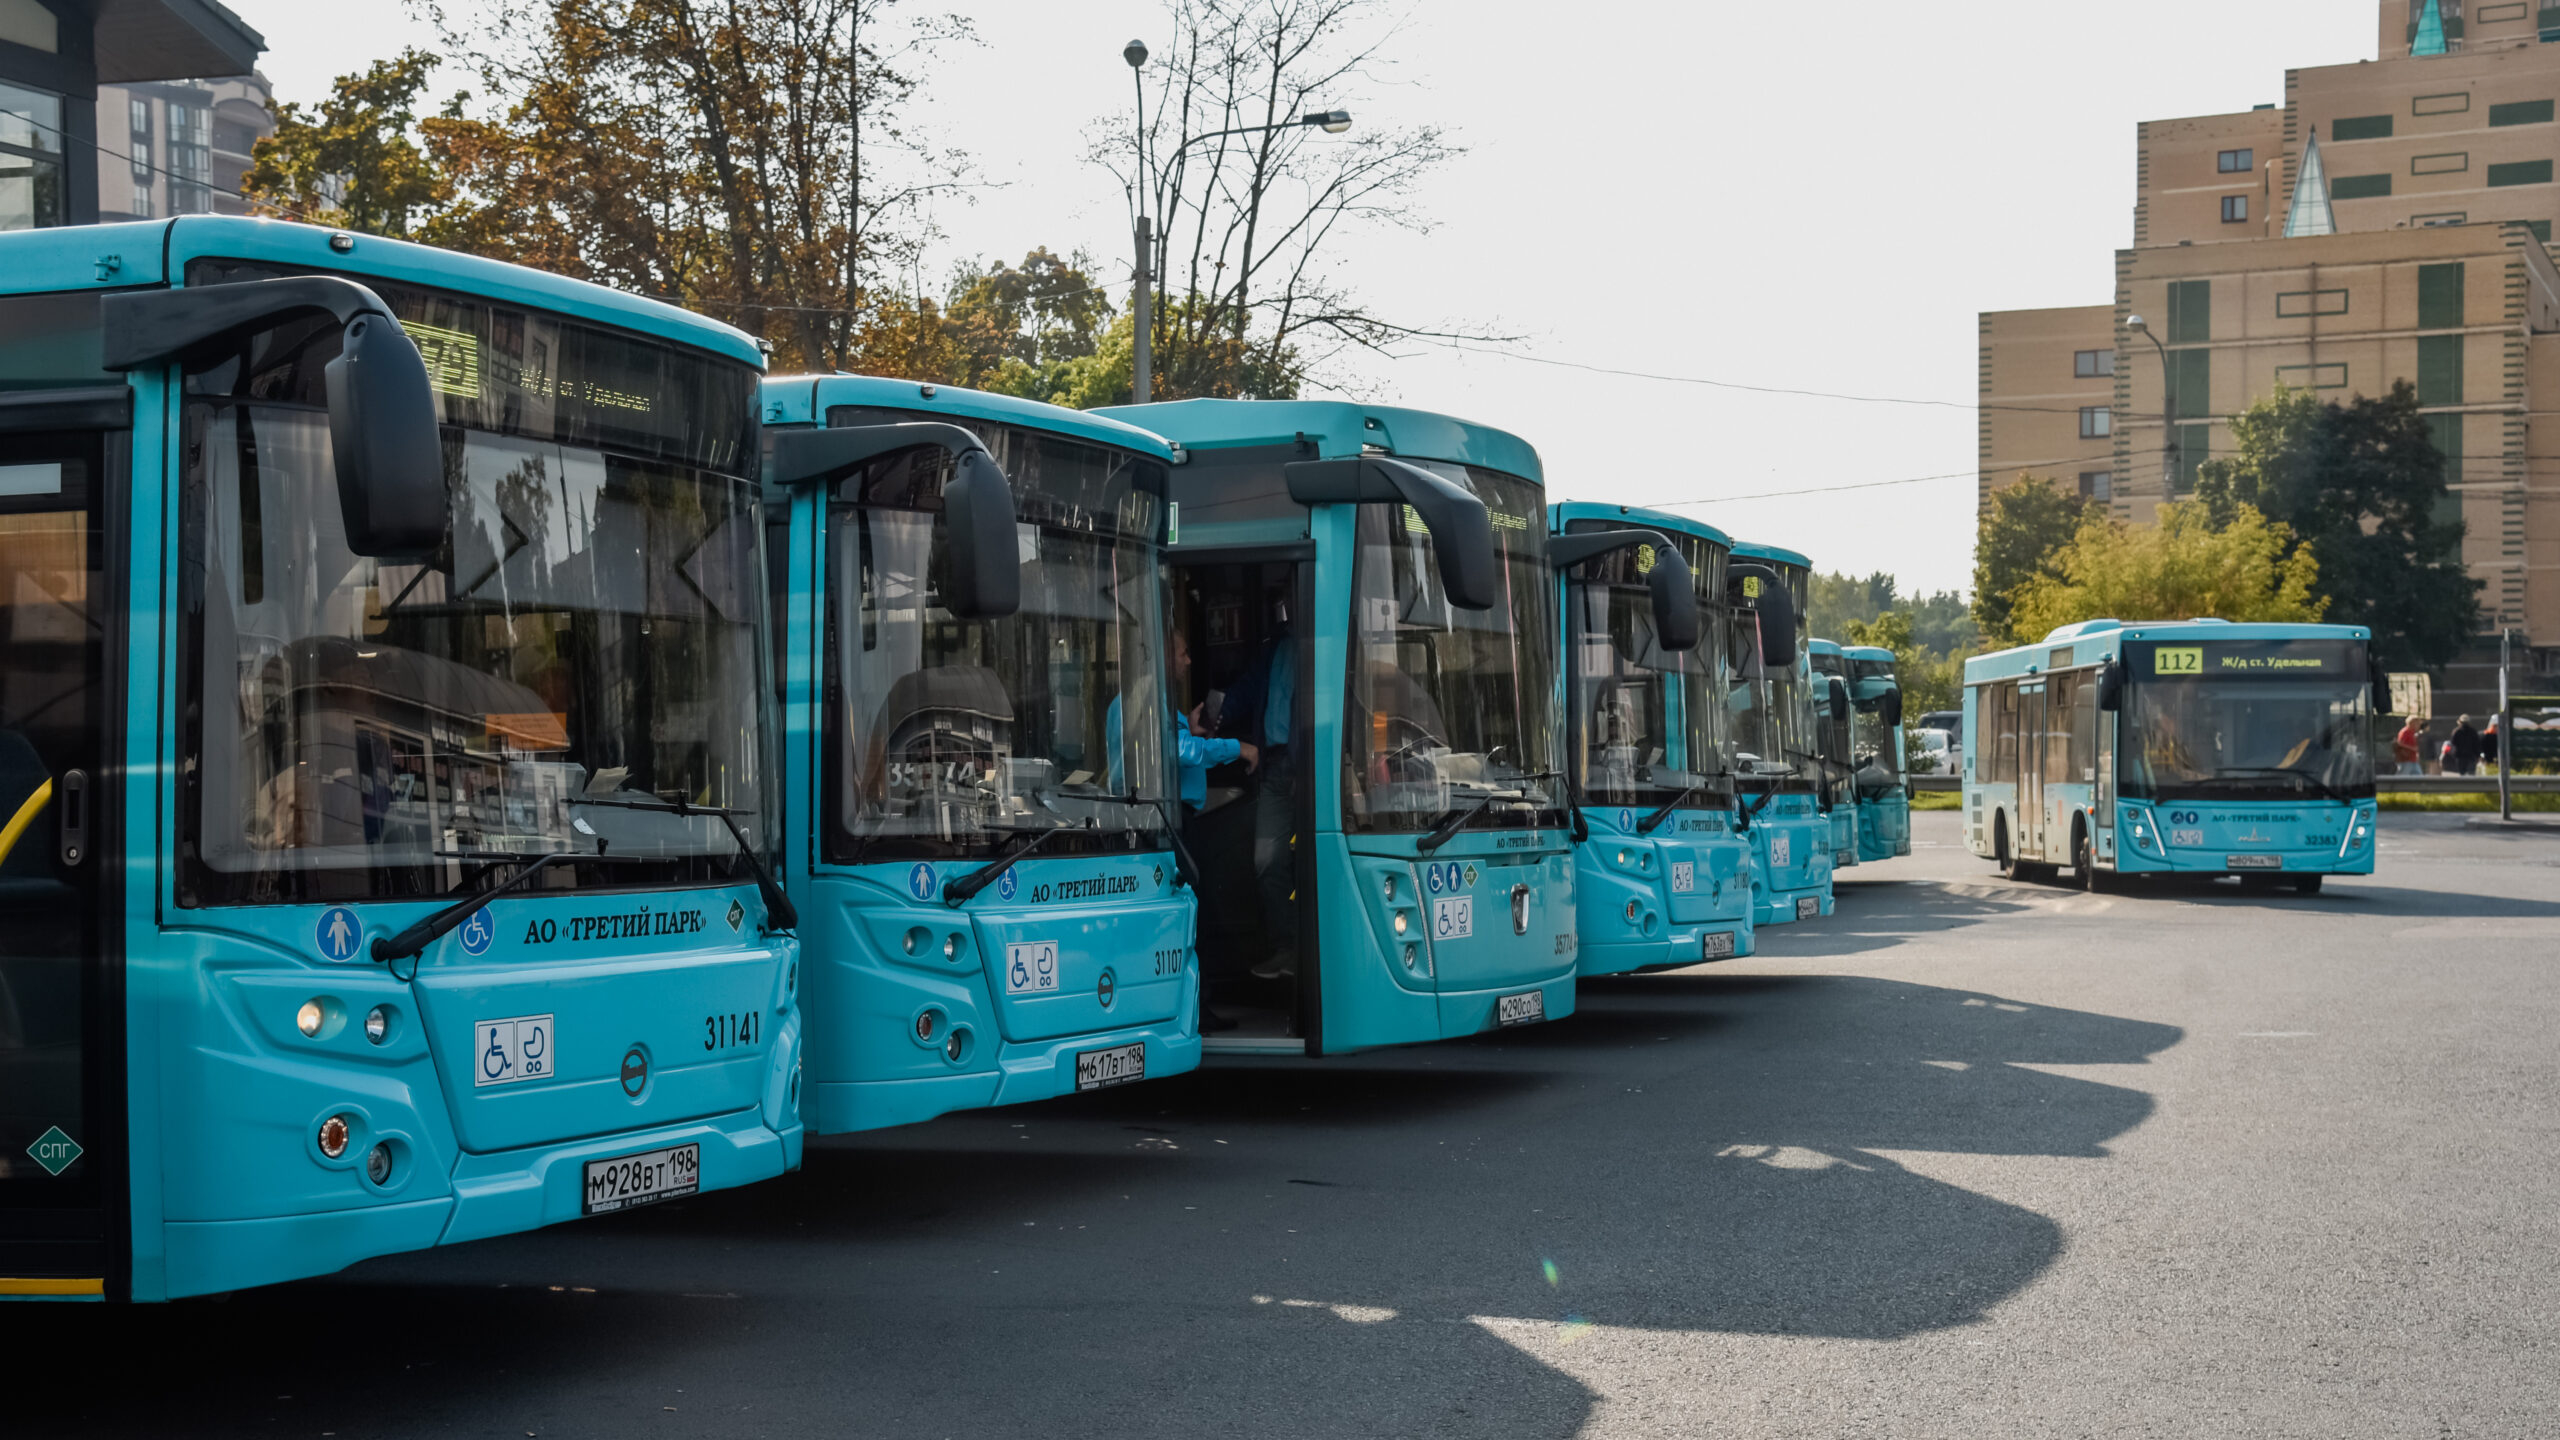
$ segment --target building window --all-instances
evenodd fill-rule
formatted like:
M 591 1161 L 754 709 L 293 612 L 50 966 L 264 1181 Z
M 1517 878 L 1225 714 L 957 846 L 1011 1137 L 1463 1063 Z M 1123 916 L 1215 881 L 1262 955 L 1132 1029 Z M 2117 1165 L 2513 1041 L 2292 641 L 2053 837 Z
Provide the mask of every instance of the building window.
M 147 134 L 150 130 L 150 107 L 147 99 L 134 98 L 129 101 L 129 129 L 133 135 L 138 137 Z
M 2243 173 L 2251 171 L 2254 166 L 2254 148 L 2242 148 L 2219 151 L 2217 155 L 2217 172 L 2222 173 Z
M 2248 197 L 2244 195 L 2227 195 L 2222 197 L 2220 202 L 2221 220 L 2225 223 L 2244 222 L 2248 220 Z
M 2522 222 L 2535 237 L 2539 241 L 2546 245 L 2550 244 L 2552 224 L 2551 220 L 2528 220 Z
M 2417 374 L 2416 378 L 2418 401 L 2422 406 L 2455 405 L 2463 403 L 2464 375 L 2463 337 L 2459 335 L 2433 335 L 2418 337 Z
M 2114 373 L 2114 352 L 2108 349 L 2074 351 L 2074 378 L 2086 378 L 2110 376 Z
M 2168 343 L 2173 345 L 2209 343 L 2211 339 L 2211 280 L 2171 281 L 2167 291 Z
M 132 176 L 136 183 L 147 184 L 154 174 L 152 144 L 147 135 L 137 135 L 130 143 L 128 155 Z
M 2178 425 L 2174 431 L 2176 450 L 2172 484 L 2174 495 L 2189 495 L 2195 490 L 2201 465 L 2211 458 L 2211 442 L 2212 428 L 2210 424 Z
M 2468 152 L 2443 152 L 2412 157 L 2410 164 L 2411 174 L 2418 175 L 2465 172 L 2468 168 Z
M 153 218 L 153 193 L 147 185 L 138 184 L 133 187 L 130 213 L 133 218 L 143 220 Z
M 2104 502 L 2112 499 L 2112 472 L 2100 470 L 2078 472 L 2079 495 L 2082 499 Z
M 2551 183 L 2554 163 L 2548 159 L 2491 164 L 2486 167 L 2487 185 L 2492 188 Z
M 2349 293 L 2344 287 L 2311 291 L 2279 293 L 2276 298 L 2276 311 L 2278 318 L 2303 318 L 2320 315 L 2344 314 L 2349 312 Z
M 2467 223 L 2467 212 L 2438 212 L 2413 216 L 2411 222 L 2412 226 L 2423 227 L 2457 226 Z
M 2082 439 L 2105 438 L 2111 434 L 2111 408 L 2104 406 L 2079 407 L 2079 434 Z
M 2491 127 L 2500 127 L 2552 123 L 2555 113 L 2555 102 L 2550 99 L 2491 104 L 2488 113 L 2488 122 Z
M 2368 198 L 2388 197 L 2392 192 L 2393 175 L 2387 173 L 2335 177 L 2330 183 L 2330 193 L 2332 201 Z
M 2416 96 L 2412 102 L 2413 114 L 2421 116 L 2462 113 L 2469 112 L 2471 97 L 2468 91 Z
M 2383 138 L 2389 138 L 2393 133 L 2393 116 L 2384 114 L 2353 117 L 2343 117 L 2332 122 L 2330 139 L 2341 142 Z
M 2421 265 L 2418 271 L 2418 329 L 2457 329 L 2465 324 L 2465 267 L 2459 262 Z
M 0 82 L 0 231 L 59 226 L 66 222 L 62 137 L 62 100 L 57 96 Z
M 2184 418 L 2205 416 L 2213 412 L 2210 401 L 2212 351 L 2203 347 L 2166 351 L 2164 373 L 2167 384 L 2166 406 L 2171 415 Z

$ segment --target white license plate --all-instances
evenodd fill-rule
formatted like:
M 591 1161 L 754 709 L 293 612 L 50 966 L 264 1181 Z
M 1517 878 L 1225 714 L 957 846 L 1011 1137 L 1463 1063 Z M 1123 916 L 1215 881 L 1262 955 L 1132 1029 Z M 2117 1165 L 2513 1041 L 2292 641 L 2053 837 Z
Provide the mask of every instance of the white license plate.
M 1504 1026 L 1541 1022 L 1545 1019 L 1543 991 L 1535 990 L 1501 997 L 1497 1001 L 1497 1024 Z
M 592 1215 L 622 1210 L 698 1193 L 699 1183 L 699 1144 L 684 1144 L 628 1156 L 587 1162 L 584 1169 L 583 1213 Z
M 1795 900 L 1795 915 L 1798 920 L 1820 918 L 1820 903 L 1818 897 L 1804 897 Z
M 2233 870 L 2251 869 L 2262 870 L 2282 868 L 2282 858 L 2275 855 L 2249 855 L 2233 854 L 2226 856 L 2226 867 Z
M 1080 1052 L 1076 1055 L 1076 1088 L 1080 1091 L 1099 1089 L 1140 1080 L 1145 1077 L 1145 1045 L 1138 1043 Z
M 1708 932 L 1703 936 L 1702 957 L 1708 959 L 1733 957 L 1736 952 L 1736 936 L 1731 932 Z

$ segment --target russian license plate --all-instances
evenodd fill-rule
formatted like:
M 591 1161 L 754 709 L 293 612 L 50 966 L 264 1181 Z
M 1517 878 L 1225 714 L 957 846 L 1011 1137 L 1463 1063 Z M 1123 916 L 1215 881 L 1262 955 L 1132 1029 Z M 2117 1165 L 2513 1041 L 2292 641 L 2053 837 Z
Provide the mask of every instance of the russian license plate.
M 2226 856 L 2226 867 L 2233 870 L 2266 870 L 2282 868 L 2282 858 L 2276 855 L 2252 855 L 2232 854 Z
M 697 1193 L 699 1186 L 699 1144 L 684 1144 L 628 1156 L 587 1162 L 584 1168 L 583 1213 L 591 1215 L 618 1211 Z
M 1145 1073 L 1145 1047 L 1142 1041 L 1125 1045 L 1080 1052 L 1076 1055 L 1076 1089 L 1080 1091 L 1099 1089 L 1144 1079 Z
M 1798 920 L 1820 918 L 1820 903 L 1818 897 L 1803 897 L 1795 900 L 1795 915 Z
M 1736 952 L 1736 936 L 1731 932 L 1707 932 L 1702 938 L 1702 959 L 1732 958 Z
M 1533 990 L 1528 992 L 1500 997 L 1497 1002 L 1497 1024 L 1507 1026 L 1541 1022 L 1545 1019 L 1543 991 Z

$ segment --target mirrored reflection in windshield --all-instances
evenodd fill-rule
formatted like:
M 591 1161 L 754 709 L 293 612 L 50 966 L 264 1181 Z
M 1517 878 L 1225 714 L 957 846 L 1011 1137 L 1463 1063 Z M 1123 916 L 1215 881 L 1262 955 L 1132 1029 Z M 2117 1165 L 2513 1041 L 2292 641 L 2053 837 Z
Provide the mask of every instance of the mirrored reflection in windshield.
M 941 602 L 951 560 L 940 496 L 951 467 L 941 450 L 918 450 L 884 458 L 847 483 L 831 513 L 831 682 L 840 698 L 829 782 L 836 794 L 830 852 L 843 861 L 983 855 L 1020 833 L 1070 827 L 1042 851 L 1160 847 L 1165 818 L 1152 802 L 1167 798 L 1171 714 L 1159 693 L 1163 624 L 1154 550 L 1159 497 L 1135 486 L 1137 460 L 1099 447 L 1024 440 L 1040 457 L 1004 456 L 1017 496 L 1018 532 L 1022 599 L 1018 614 L 998 620 L 959 620 Z
M 1358 507 L 1344 785 L 1346 823 L 1357 829 L 1428 829 L 1447 810 L 1490 798 L 1498 802 L 1479 825 L 1535 825 L 1561 794 L 1555 702 L 1555 614 L 1543 552 L 1544 525 L 1538 487 L 1524 480 L 1454 464 L 1419 463 L 1479 495 L 1491 513 L 1503 580 L 1501 598 L 1487 611 L 1464 610 L 1448 603 L 1421 519 L 1401 504 Z
M 1730 631 L 1737 670 L 1726 692 L 1726 707 L 1731 717 L 1737 774 L 1746 777 L 1790 777 L 1810 774 L 1818 762 L 1814 756 L 1815 729 L 1810 688 L 1797 668 L 1802 656 L 1762 657 L 1757 615 L 1746 609 L 1732 612 Z
M 1891 662 L 1852 657 L 1847 664 L 1852 701 L 1852 761 L 1854 782 L 1861 796 L 1878 796 L 1899 786 L 1907 763 L 1903 745 L 1897 745 L 1893 727 L 1884 723 L 1890 696 L 1899 692 Z
M 1728 628 L 1720 607 L 1706 602 L 1722 595 L 1724 550 L 1693 536 L 1677 536 L 1691 565 L 1701 603 L 1700 643 L 1690 652 L 1664 651 L 1658 644 L 1649 589 L 1645 583 L 1657 557 L 1651 544 L 1618 551 L 1576 567 L 1568 595 L 1570 704 L 1578 707 L 1580 753 L 1570 757 L 1585 803 L 1598 806 L 1659 806 L 1679 797 L 1687 808 L 1729 805 L 1730 727 L 1723 699 L 1730 685 Z M 1607 521 L 1574 521 L 1569 532 L 1622 528 Z
M 407 895 L 450 889 L 471 854 L 596 849 L 677 861 L 735 850 L 721 822 L 580 802 L 687 803 L 757 810 L 761 756 L 754 706 L 762 598 L 752 502 L 742 483 L 685 468 L 557 444 L 459 429 L 444 432 L 452 538 L 429 564 L 393 564 L 351 554 L 344 539 L 325 412 L 260 404 L 191 405 L 183 596 L 190 646 L 185 812 L 192 902 Z M 677 871 L 616 870 L 616 884 L 714 874 L 692 864 Z M 577 884 L 585 871 L 546 871 L 551 885 Z

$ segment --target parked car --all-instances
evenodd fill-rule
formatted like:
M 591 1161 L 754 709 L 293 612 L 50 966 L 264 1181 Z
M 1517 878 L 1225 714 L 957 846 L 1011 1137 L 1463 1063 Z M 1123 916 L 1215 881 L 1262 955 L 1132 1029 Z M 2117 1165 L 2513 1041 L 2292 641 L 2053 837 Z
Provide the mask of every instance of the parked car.
M 1917 775 L 1954 775 L 1960 772 L 1961 752 L 1946 729 L 1934 727 L 1924 727 L 1912 732 L 1912 754 L 1909 761 L 1910 773 Z

